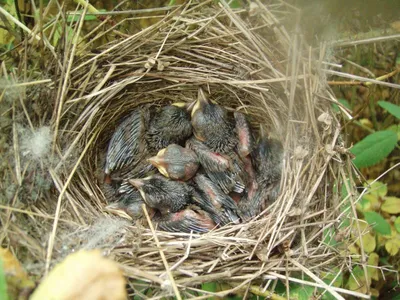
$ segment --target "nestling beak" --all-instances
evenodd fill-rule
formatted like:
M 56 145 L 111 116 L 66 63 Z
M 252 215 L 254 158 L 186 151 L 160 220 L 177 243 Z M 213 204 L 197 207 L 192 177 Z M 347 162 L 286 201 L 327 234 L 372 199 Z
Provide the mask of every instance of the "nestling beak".
M 130 179 L 129 182 L 131 184 L 138 189 L 140 189 L 144 184 L 143 180 L 141 179 Z
M 163 151 L 164 153 L 165 149 L 161 150 L 160 151 L 157 155 L 157 156 L 150 157 L 150 158 L 146 160 L 152 164 L 152 165 L 158 169 L 160 173 L 166 177 L 170 177 L 168 175 L 167 169 L 166 171 L 167 166 L 166 162 L 163 156 L 162 157 L 163 153 L 161 155 L 160 152 Z
M 185 109 L 188 112 L 190 112 L 193 108 L 196 102 L 196 100 L 189 103 L 183 102 L 178 102 L 171 104 L 174 106 Z
M 193 106 L 192 104 L 192 110 L 191 115 L 193 116 L 196 111 L 200 109 L 204 106 L 209 103 L 205 93 L 204 92 L 202 88 L 199 88 L 198 91 L 198 97 L 196 103 L 195 101 Z
M 131 218 L 121 207 L 119 203 L 112 203 L 105 207 L 105 211 L 112 213 L 121 217 L 124 218 L 132 220 L 132 216 Z
M 158 167 L 165 162 L 164 159 L 157 156 L 154 156 L 147 159 L 147 161 L 151 163 L 153 166 Z

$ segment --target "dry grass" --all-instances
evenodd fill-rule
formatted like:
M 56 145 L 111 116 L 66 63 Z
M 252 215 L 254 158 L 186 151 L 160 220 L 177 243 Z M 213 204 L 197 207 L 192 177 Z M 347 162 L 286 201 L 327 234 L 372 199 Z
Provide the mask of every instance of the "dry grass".
M 157 105 L 178 101 L 190 101 L 197 96 L 198 86 L 203 86 L 217 102 L 229 108 L 250 114 L 253 125 L 262 124 L 272 136 L 281 140 L 285 149 L 282 188 L 278 200 L 250 223 L 222 227 L 204 235 L 160 232 L 153 229 L 148 219 L 132 224 L 121 223 L 119 233 L 104 237 L 96 245 L 119 263 L 132 284 L 138 279 L 152 285 L 156 297 L 171 295 L 188 298 L 200 282 L 225 281 L 231 283 L 232 289 L 214 294 L 220 296 L 239 291 L 251 292 L 280 299 L 272 290 L 277 281 L 298 282 L 323 289 L 340 299 L 350 294 L 360 296 L 364 295 L 327 284 L 320 278 L 335 266 L 342 271 L 351 270 L 353 259 L 346 249 L 352 226 L 338 229 L 345 218 L 355 225 L 355 193 L 346 179 L 355 172 L 341 142 L 339 123 L 331 109 L 331 103 L 338 103 L 325 82 L 325 48 L 321 47 L 317 53 L 304 44 L 300 36 L 286 31 L 278 17 L 295 12 L 283 4 L 267 6 L 256 0 L 258 6 L 254 11 L 233 10 L 222 0 L 218 6 L 212 1 L 190 1 L 186 5 L 171 8 L 169 12 L 153 10 L 152 14 L 164 14 L 159 22 L 135 34 L 119 32 L 120 22 L 107 29 L 98 25 L 81 44 L 77 38 L 67 39 L 59 49 L 43 48 L 47 55 L 46 67 L 38 78 L 21 68 L 9 74 L 3 62 L 2 73 L 14 86 L 26 85 L 10 103 L 12 123 L 9 127 L 13 142 L 8 166 L 3 172 L 3 183 L 17 186 L 7 205 L 1 205 L 2 243 L 12 248 L 18 256 L 22 256 L 31 273 L 41 276 L 55 263 L 71 251 L 79 249 L 88 243 L 85 233 L 97 219 L 113 218 L 103 211 L 106 202 L 101 191 L 103 154 L 112 131 L 121 118 L 137 106 L 149 103 Z M 18 122 L 32 128 L 51 125 L 53 136 L 50 163 L 33 165 L 24 158 L 19 150 Z M 32 176 L 39 174 L 42 169 L 54 187 L 41 193 L 35 202 L 26 201 L 35 186 L 25 186 Z M 345 244 L 342 251 L 325 244 L 323 233 L 330 228 L 337 228 L 335 237 Z M 113 36 L 110 42 L 92 52 L 88 52 L 92 42 L 106 36 Z M 351 192 L 346 199 L 341 199 L 338 191 L 345 182 Z M 80 34 L 83 24 L 83 17 L 74 27 L 76 37 Z M 28 45 L 23 51 L 26 58 L 35 49 Z M 32 102 L 40 106 L 41 112 L 33 111 Z M 351 202 L 348 210 L 343 211 L 343 202 Z M 1 102 L 6 103 L 7 89 L 1 96 Z M 362 253 L 361 261 L 366 269 L 366 258 Z M 304 280 L 299 279 L 299 272 L 305 275 Z M 109 25 L 110 16 L 102 22 Z M 204 296 L 197 299 L 210 297 L 204 290 Z M 59 21 L 65 17 L 60 12 Z

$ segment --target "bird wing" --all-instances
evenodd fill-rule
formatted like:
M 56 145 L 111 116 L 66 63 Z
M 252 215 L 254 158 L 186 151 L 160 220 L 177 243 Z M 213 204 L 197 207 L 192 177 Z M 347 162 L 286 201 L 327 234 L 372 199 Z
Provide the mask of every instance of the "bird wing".
M 138 155 L 141 145 L 141 137 L 143 129 L 141 110 L 135 110 L 132 114 L 122 121 L 122 123 L 118 126 L 110 140 L 106 156 L 105 173 L 109 175 L 112 171 L 120 169 L 128 165 L 131 165 L 136 163 L 138 159 Z
M 230 163 L 229 159 L 225 156 L 221 154 L 212 151 L 205 145 L 196 139 L 192 138 L 192 139 L 188 140 L 186 144 L 187 147 L 195 152 L 198 158 L 200 163 L 204 169 L 210 172 L 221 172 L 226 170 L 230 167 Z
M 174 232 L 184 232 L 188 233 L 192 232 L 199 233 L 204 233 L 209 231 L 206 225 L 201 224 L 201 222 L 195 218 L 191 218 L 188 216 L 184 215 L 180 218 L 176 218 L 169 216 L 160 218 L 158 221 L 158 228 L 165 231 Z M 176 213 L 172 215 L 180 214 L 181 212 Z

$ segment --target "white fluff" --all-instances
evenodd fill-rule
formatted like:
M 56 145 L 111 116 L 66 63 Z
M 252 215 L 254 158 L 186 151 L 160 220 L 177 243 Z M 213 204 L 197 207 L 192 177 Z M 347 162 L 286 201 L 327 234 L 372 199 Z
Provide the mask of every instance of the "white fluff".
M 39 128 L 34 131 L 27 131 L 22 137 L 22 143 L 21 147 L 23 155 L 31 157 L 33 159 L 38 160 L 47 158 L 47 157 L 50 152 L 52 138 L 51 135 L 50 127 L 46 126 L 42 126 L 44 127 Z

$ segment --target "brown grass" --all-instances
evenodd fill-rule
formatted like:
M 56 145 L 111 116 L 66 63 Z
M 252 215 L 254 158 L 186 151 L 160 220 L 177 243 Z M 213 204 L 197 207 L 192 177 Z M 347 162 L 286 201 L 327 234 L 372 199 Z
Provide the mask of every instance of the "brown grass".
M 190 1 L 185 5 L 151 13 L 159 16 L 159 22 L 134 34 L 119 31 L 124 22 L 129 22 L 129 16 L 120 23 L 109 25 L 110 15 L 81 42 L 76 38 L 67 40 L 55 51 L 43 46 L 48 59 L 39 79 L 26 80 L 23 67 L 12 74 L 2 65 L 2 76 L 8 75 L 11 85 L 24 80 L 27 89 L 10 103 L 13 121 L 9 131 L 14 140 L 8 167 L 3 173 L 3 189 L 8 182 L 32 192 L 33 187 L 26 187 L 27 178 L 44 170 L 54 186 L 49 191 L 41 193 L 36 202 L 25 201 L 17 188 L 8 204 L 1 206 L 2 242 L 23 259 L 30 272 L 39 276 L 46 274 L 51 266 L 71 251 L 81 249 L 86 242 L 84 233 L 96 220 L 113 217 L 104 212 L 106 202 L 101 190 L 103 156 L 111 133 L 122 117 L 137 106 L 149 103 L 156 105 L 179 101 L 190 101 L 196 97 L 199 86 L 205 87 L 217 103 L 250 114 L 253 125 L 261 124 L 272 136 L 281 140 L 285 150 L 281 193 L 277 201 L 256 218 L 248 223 L 224 227 L 202 235 L 155 231 L 148 219 L 132 224 L 122 223 L 118 232 L 104 238 L 96 246 L 103 249 L 105 254 L 118 261 L 132 285 L 139 279 L 152 286 L 155 298 L 164 296 L 189 297 L 189 291 L 197 291 L 200 283 L 215 281 L 228 282 L 232 288 L 212 295 L 223 296 L 233 292 L 250 292 L 279 299 L 273 292 L 276 282 L 298 282 L 323 289 L 340 299 L 347 295 L 366 296 L 324 283 L 322 275 L 336 267 L 342 271 L 351 270 L 352 258 L 347 249 L 351 228 L 339 228 L 345 218 L 355 225 L 355 196 L 347 179 L 353 172 L 351 162 L 340 139 L 340 126 L 335 114 L 331 110 L 331 104 L 337 102 L 325 81 L 325 48 L 321 46 L 317 52 L 306 45 L 298 34 L 287 32 L 280 22 L 281 17 L 296 13 L 282 3 L 269 6 L 255 0 L 258 6 L 254 11 L 232 10 L 223 0 L 217 5 L 212 1 Z M 29 164 L 18 149 L 18 131 L 15 127 L 17 122 L 38 127 L 46 124 L 52 127 L 53 139 L 50 163 L 40 164 L 30 173 Z M 341 250 L 325 244 L 323 232 L 331 228 L 336 229 L 334 238 L 345 243 Z M 109 42 L 91 52 L 91 43 L 105 37 L 112 37 Z M 346 199 L 341 199 L 339 191 L 344 183 L 351 192 Z M 75 37 L 79 36 L 84 22 L 83 18 L 74 25 Z M 43 108 L 40 114 L 31 109 L 32 101 Z M 34 48 L 30 45 L 24 50 L 29 57 Z M 199 291 L 205 295 L 197 299 L 210 297 L 210 292 Z M 351 203 L 349 209 L 343 210 L 344 202 Z M 61 12 L 57 19 L 61 22 L 65 17 Z M 361 262 L 367 262 L 362 250 Z M 1 102 L 8 95 L 2 93 Z M 364 234 L 358 230 L 356 236 Z

